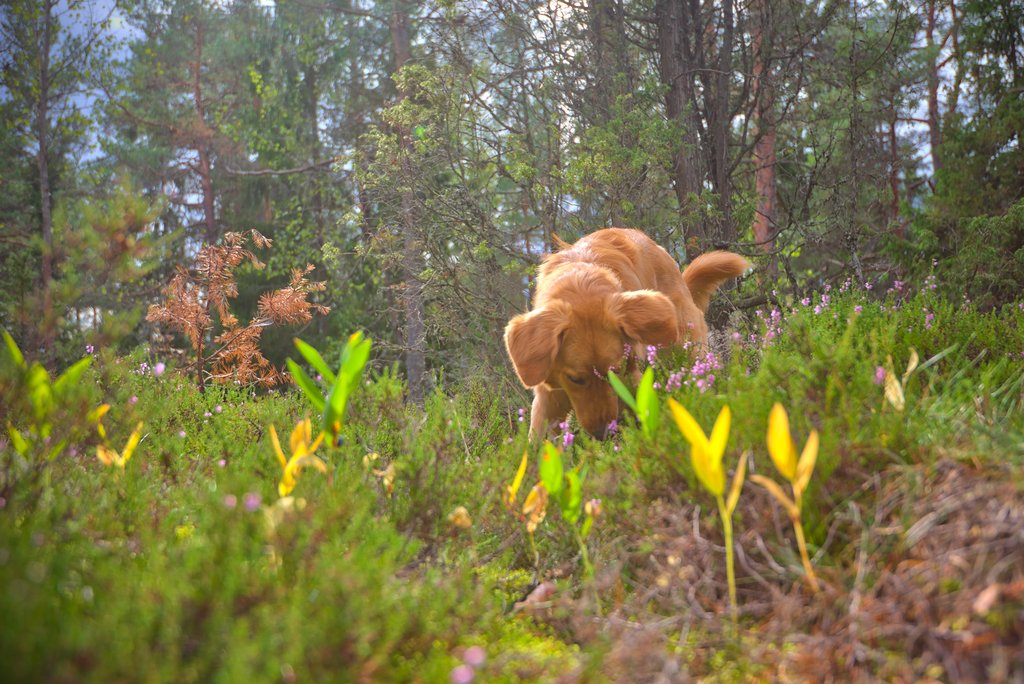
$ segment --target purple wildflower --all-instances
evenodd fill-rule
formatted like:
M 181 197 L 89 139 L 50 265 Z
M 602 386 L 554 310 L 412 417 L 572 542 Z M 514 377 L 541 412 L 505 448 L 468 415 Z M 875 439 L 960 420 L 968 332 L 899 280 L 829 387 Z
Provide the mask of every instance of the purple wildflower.
M 463 662 L 468 665 L 474 668 L 478 668 L 484 664 L 486 660 L 486 651 L 480 646 L 472 646 L 467 649 L 463 655 Z
M 877 385 L 881 385 L 885 382 L 886 372 L 884 368 L 880 366 L 877 366 L 875 372 L 873 382 Z
M 470 665 L 462 664 L 452 670 L 450 677 L 452 684 L 471 684 L 475 678 L 475 670 Z
M 253 492 L 248 492 L 244 498 L 244 506 L 247 511 L 252 512 L 257 511 L 261 502 L 260 494 Z

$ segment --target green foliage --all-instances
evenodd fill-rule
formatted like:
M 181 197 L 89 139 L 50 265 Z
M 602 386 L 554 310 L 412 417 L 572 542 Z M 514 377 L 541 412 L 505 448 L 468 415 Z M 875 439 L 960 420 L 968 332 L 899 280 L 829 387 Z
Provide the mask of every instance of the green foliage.
M 315 410 L 322 414 L 321 431 L 329 433 L 335 441 L 340 437 L 343 419 L 350 395 L 359 385 L 370 354 L 371 341 L 364 338 L 362 332 L 351 334 L 342 350 L 337 374 L 331 371 L 317 350 L 310 345 L 296 338 L 295 345 L 305 360 L 322 376 L 329 389 L 323 395 L 314 381 L 297 363 L 288 358 L 287 364 L 292 376 Z
M 73 439 L 83 438 L 83 423 L 96 422 L 96 417 L 91 405 L 95 394 L 83 389 L 83 377 L 93 360 L 91 356 L 85 357 L 69 367 L 54 380 L 39 362 L 28 363 L 15 341 L 7 331 L 2 331 L 4 346 L 0 360 L 0 404 L 6 408 L 4 429 L 11 442 L 11 450 L 4 449 L 0 467 L 0 491 L 9 487 L 20 477 L 39 469 L 62 453 Z M 68 420 L 73 415 L 79 420 Z
M 637 393 L 635 399 L 629 390 L 613 371 L 609 371 L 608 379 L 614 390 L 627 406 L 634 411 L 639 421 L 644 434 L 649 439 L 653 439 L 657 432 L 660 425 L 660 404 L 659 399 L 654 389 L 654 375 L 653 368 L 648 367 L 645 371 L 637 388 Z
M 962 214 L 934 212 L 921 220 L 918 246 L 934 258 L 931 270 L 944 293 L 952 296 L 963 295 L 985 308 L 997 307 L 1012 301 L 1019 296 L 1020 283 L 1024 281 L 1024 198 L 1007 208 L 1006 214 L 968 218 L 974 214 Z

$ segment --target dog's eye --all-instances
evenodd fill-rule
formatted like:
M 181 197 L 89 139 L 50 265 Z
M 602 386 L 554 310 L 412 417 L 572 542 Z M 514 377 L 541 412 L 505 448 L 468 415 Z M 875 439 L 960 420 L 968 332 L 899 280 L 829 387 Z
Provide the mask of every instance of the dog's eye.
M 571 376 L 566 376 L 572 383 L 580 386 L 585 385 L 587 381 L 587 377 L 578 377 L 569 375 Z

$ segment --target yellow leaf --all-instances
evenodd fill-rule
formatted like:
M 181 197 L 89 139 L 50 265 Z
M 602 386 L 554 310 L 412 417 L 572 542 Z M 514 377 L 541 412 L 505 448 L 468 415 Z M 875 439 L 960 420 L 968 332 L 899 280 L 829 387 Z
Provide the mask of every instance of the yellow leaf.
M 103 464 L 109 466 L 114 464 L 119 458 L 117 452 L 102 444 L 97 446 L 97 457 Z
M 130 436 L 123 452 L 122 459 L 122 466 L 128 462 L 141 439 L 141 435 L 143 424 L 144 423 L 140 421 Z
M 668 403 L 672 416 L 680 432 L 691 445 L 698 444 L 705 447 L 708 443 L 707 438 L 697 422 L 676 400 L 669 398 Z
M 458 528 L 467 529 L 472 526 L 472 520 L 467 509 L 463 506 L 458 506 L 449 514 L 448 519 L 449 523 Z
M 919 358 L 918 354 L 914 348 L 910 348 L 910 357 L 908 361 L 907 367 L 902 377 L 902 382 L 904 387 L 909 376 L 916 368 L 919 362 Z
M 721 465 L 721 460 L 716 461 L 709 456 L 706 448 L 693 444 L 691 448 L 691 461 L 698 478 L 707 490 L 716 497 L 722 497 L 725 487 L 725 475 Z
M 538 483 L 532 489 L 523 505 L 522 510 L 523 514 L 528 516 L 527 529 L 530 534 L 534 532 L 539 523 L 543 521 L 546 515 L 546 509 L 548 498 L 548 493 L 546 489 L 542 484 Z
M 890 402 L 897 412 L 902 412 L 905 407 L 905 399 L 902 386 L 891 371 L 886 369 L 884 385 L 885 398 Z
M 728 436 L 731 414 L 727 405 L 722 408 L 712 432 L 712 440 L 710 441 L 694 418 L 678 402 L 670 398 L 668 403 L 675 422 L 679 430 L 691 445 L 691 460 L 698 478 L 706 489 L 717 497 L 723 496 L 725 486 L 725 477 L 721 462 Z
M 748 456 L 748 452 L 744 452 L 741 456 L 737 467 L 726 503 L 726 510 L 728 515 L 732 515 L 736 507 L 742 488 L 745 479 Z
M 280 442 L 274 426 L 270 424 L 269 431 L 273 448 L 282 468 L 287 467 L 287 460 L 282 450 Z
M 788 416 L 781 403 L 775 402 L 770 413 L 767 437 L 767 444 L 770 455 L 776 468 L 787 480 L 792 481 L 796 475 L 796 456 L 795 449 L 790 432 Z
M 795 498 L 799 500 L 806 489 L 814 469 L 819 449 L 819 436 L 817 430 L 812 430 L 806 443 L 797 466 L 797 470 L 796 477 L 792 484 Z
M 795 520 L 799 519 L 799 510 L 793 501 L 788 497 L 777 483 L 770 479 L 760 475 L 751 475 L 750 480 L 766 488 L 769 492 L 785 509 L 791 520 Z
M 727 404 L 721 410 L 713 428 L 709 443 L 709 457 L 720 464 L 723 457 L 728 439 L 731 419 L 731 412 Z
M 307 417 L 306 419 L 297 423 L 290 437 L 290 449 L 293 455 L 298 452 L 300 448 L 304 448 L 309 443 L 311 436 L 311 430 L 310 421 Z
M 269 428 L 272 444 L 283 471 L 282 477 L 278 489 L 280 497 L 285 497 L 293 490 L 297 483 L 297 478 L 303 467 L 311 466 L 323 473 L 327 473 L 327 466 L 322 460 L 312 454 L 319 447 L 323 440 L 325 434 L 321 431 L 313 443 L 308 444 L 312 434 L 311 421 L 307 418 L 298 423 L 292 432 L 290 443 L 292 454 L 290 458 L 286 458 L 283 452 L 275 429 L 272 424 Z
M 384 470 L 374 470 L 374 474 L 381 478 L 386 493 L 389 498 L 392 494 L 394 489 L 394 483 L 396 475 L 396 469 L 394 463 L 390 463 Z
M 507 488 L 507 497 L 506 501 L 509 506 L 514 506 L 517 494 L 525 475 L 528 463 L 528 451 L 524 451 L 524 453 L 513 481 Z

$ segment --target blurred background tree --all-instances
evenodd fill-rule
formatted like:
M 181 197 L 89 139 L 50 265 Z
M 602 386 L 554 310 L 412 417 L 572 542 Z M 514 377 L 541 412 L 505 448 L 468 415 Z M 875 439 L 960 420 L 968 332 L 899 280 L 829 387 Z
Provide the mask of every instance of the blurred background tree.
M 328 288 L 317 296 L 331 311 L 298 333 L 326 350 L 339 347 L 347 331 L 361 327 L 377 341 L 378 364 L 400 363 L 416 401 L 437 377 L 457 378 L 506 365 L 500 336 L 506 320 L 528 306 L 531 275 L 556 234 L 570 241 L 601 226 L 628 225 L 645 229 L 682 262 L 707 249 L 729 248 L 754 257 L 760 270 L 732 306 L 752 308 L 772 297 L 800 297 L 831 282 L 880 280 L 937 273 L 939 286 L 994 307 L 1016 296 L 1024 259 L 1020 204 L 1024 191 L 1021 145 L 1024 6 L 1019 1 L 871 2 L 601 0 L 572 4 L 519 0 L 410 3 L 399 0 L 305 0 L 294 2 L 182 0 L 19 0 L 0 7 L 4 59 L 0 104 L 7 124 L 0 136 L 0 318 L 29 353 L 56 362 L 87 339 L 129 345 L 147 341 L 154 332 L 134 314 L 153 301 L 175 268 L 229 231 L 256 229 L 275 241 L 266 270 L 238 269 L 237 315 L 252 317 L 261 292 L 286 285 L 292 269 L 312 262 Z M 267 331 L 261 346 L 269 359 L 280 363 L 294 334 Z

